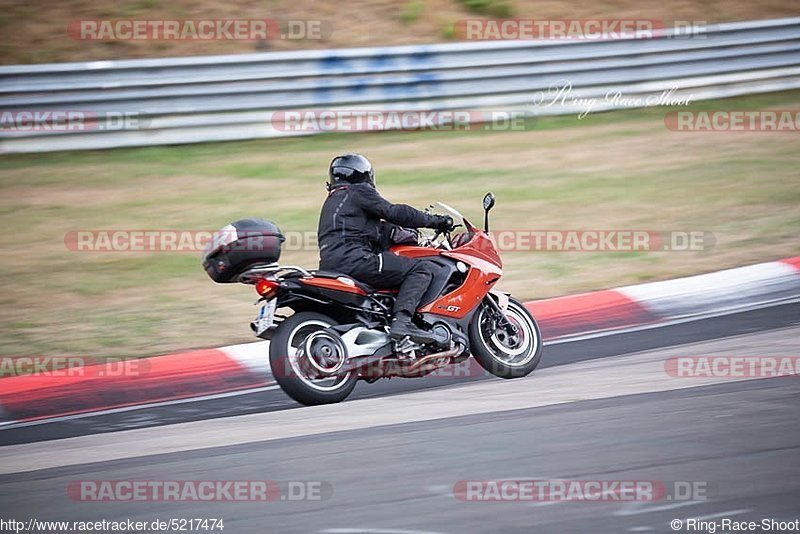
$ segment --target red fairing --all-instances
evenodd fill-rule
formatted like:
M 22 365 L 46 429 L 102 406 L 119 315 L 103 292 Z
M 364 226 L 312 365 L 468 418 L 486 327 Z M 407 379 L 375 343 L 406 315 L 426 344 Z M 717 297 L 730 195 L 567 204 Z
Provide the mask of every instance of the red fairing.
M 502 261 L 494 245 L 485 232 L 475 231 L 473 237 L 465 244 L 452 250 L 440 250 L 423 247 L 404 246 L 392 248 L 393 252 L 410 257 L 421 257 L 439 254 L 463 262 L 470 267 L 463 285 L 420 309 L 420 313 L 431 313 L 459 319 L 465 317 L 487 294 L 502 275 Z
M 360 288 L 351 283 L 344 282 L 337 278 L 310 277 L 308 278 L 304 278 L 299 281 L 307 285 L 356 294 L 361 295 L 366 295 L 366 293 Z
M 444 250 L 427 247 L 400 245 L 390 249 L 393 253 L 412 258 L 421 258 L 442 255 L 464 263 L 470 268 L 462 285 L 420 309 L 420 313 L 430 313 L 460 319 L 469 314 L 483 299 L 502 275 L 502 261 L 491 240 L 485 232 L 471 228 L 474 233 L 468 242 L 452 250 Z M 366 294 L 360 287 L 337 278 L 310 277 L 301 279 L 303 284 L 360 295 Z
M 428 247 L 405 245 L 398 245 L 390 248 L 390 251 L 398 255 L 414 258 L 439 255 L 440 250 Z

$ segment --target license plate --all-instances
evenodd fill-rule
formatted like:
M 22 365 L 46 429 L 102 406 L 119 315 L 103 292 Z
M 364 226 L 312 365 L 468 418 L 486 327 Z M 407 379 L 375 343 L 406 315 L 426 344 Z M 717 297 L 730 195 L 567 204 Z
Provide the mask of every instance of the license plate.
M 260 335 L 274 325 L 274 317 L 276 306 L 276 298 L 263 303 L 261 307 L 258 315 L 254 323 L 256 336 Z

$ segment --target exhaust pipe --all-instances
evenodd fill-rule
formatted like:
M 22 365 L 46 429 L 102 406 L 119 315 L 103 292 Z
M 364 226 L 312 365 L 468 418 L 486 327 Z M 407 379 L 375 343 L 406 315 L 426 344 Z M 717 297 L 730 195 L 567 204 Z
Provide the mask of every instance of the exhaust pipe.
M 427 363 L 442 358 L 453 359 L 463 352 L 464 348 L 463 344 L 457 343 L 453 348 L 443 351 L 427 355 L 421 358 L 408 367 L 404 369 L 404 373 L 414 372 Z M 358 369 L 383 359 L 390 355 L 389 353 L 382 353 L 384 349 L 388 348 L 388 344 L 369 356 L 358 357 L 348 361 L 343 368 L 337 371 L 338 374 Z M 403 376 L 395 374 L 391 376 Z M 387 375 L 381 375 L 379 378 Z
M 427 355 L 414 362 L 406 371 L 415 371 L 425 364 L 433 360 L 444 358 L 452 359 L 457 356 L 463 351 L 463 347 L 461 344 L 457 344 L 454 348 L 434 354 Z

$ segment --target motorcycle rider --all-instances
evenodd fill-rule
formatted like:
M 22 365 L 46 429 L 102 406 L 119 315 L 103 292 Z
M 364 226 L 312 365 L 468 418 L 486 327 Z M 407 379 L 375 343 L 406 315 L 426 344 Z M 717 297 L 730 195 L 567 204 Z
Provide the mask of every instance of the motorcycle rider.
M 322 207 L 318 227 L 318 237 L 320 253 L 320 269 L 341 272 L 379 289 L 399 286 L 390 331 L 392 339 L 402 339 L 408 336 L 411 340 L 422 343 L 434 341 L 430 333 L 414 325 L 412 318 L 435 274 L 441 267 L 432 262 L 400 256 L 387 251 L 381 243 L 381 221 L 409 228 L 425 227 L 443 231 L 451 229 L 454 223 L 450 216 L 431 215 L 404 204 L 393 204 L 382 197 L 376 189 L 373 166 L 366 157 L 355 153 L 347 153 L 334 157 L 329 166 L 328 196 Z

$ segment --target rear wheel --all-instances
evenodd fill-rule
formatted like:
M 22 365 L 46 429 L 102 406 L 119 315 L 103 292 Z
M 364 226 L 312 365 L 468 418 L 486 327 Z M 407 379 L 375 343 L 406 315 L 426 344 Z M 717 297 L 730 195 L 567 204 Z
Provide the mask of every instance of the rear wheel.
M 346 350 L 339 336 L 323 331 L 337 323 L 328 316 L 314 312 L 299 312 L 283 321 L 277 329 L 270 342 L 269 353 L 270 365 L 274 378 L 284 391 L 297 402 L 307 405 L 315 405 L 341 402 L 352 392 L 358 379 L 357 374 L 353 371 L 340 375 L 335 374 L 337 369 L 344 365 L 347 357 Z
M 501 378 L 516 378 L 526 376 L 538 366 L 542 352 L 542 343 L 540 330 L 534 318 L 524 305 L 515 299 L 510 299 L 504 317 L 499 317 L 494 307 L 484 303 L 474 316 L 469 329 L 471 352 L 480 365 L 489 372 Z

